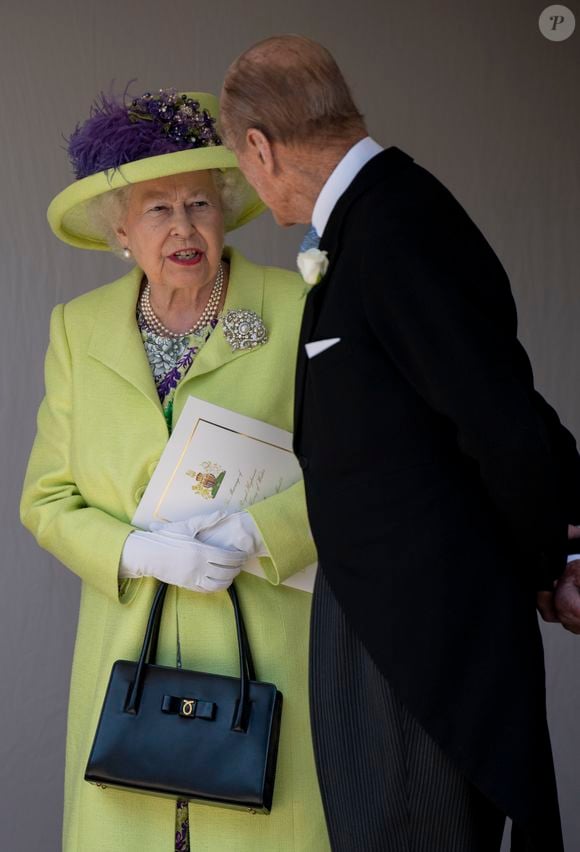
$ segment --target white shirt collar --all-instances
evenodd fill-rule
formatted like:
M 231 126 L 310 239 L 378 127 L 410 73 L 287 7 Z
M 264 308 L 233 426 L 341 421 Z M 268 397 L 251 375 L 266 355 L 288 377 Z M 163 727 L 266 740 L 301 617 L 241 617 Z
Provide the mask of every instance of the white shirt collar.
M 313 210 L 312 223 L 318 235 L 322 235 L 332 212 L 339 199 L 360 171 L 370 160 L 384 149 L 370 137 L 367 136 L 351 147 L 335 168 L 324 185 L 318 197 Z

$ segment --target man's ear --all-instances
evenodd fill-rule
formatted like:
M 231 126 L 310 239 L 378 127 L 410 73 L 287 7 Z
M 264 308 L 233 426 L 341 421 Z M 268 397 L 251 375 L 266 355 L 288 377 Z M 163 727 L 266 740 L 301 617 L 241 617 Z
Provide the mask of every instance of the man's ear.
M 114 228 L 114 233 L 122 248 L 127 244 L 127 233 L 123 225 L 119 225 Z
M 246 132 L 246 147 L 264 170 L 271 174 L 275 171 L 275 159 L 273 147 L 270 141 L 262 131 L 256 128 L 249 128 Z

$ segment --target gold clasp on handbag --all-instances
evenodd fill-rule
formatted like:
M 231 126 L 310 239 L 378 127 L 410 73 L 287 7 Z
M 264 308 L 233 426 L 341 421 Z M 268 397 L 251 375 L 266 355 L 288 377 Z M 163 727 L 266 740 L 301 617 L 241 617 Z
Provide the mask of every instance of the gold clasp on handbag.
M 162 712 L 172 714 L 177 714 L 184 718 L 194 719 L 213 720 L 216 714 L 217 706 L 215 703 L 189 697 L 185 698 L 168 695 L 164 695 L 162 701 L 161 708 Z
M 180 716 L 188 717 L 192 717 L 195 715 L 195 711 L 197 703 L 197 699 L 188 699 L 184 698 L 181 702 L 179 713 Z

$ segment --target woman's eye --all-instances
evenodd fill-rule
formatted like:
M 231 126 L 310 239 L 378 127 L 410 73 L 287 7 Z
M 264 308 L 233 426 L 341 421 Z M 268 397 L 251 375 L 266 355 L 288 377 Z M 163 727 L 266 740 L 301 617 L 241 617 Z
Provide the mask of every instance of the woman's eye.
M 158 212 L 167 209 L 166 206 L 162 205 L 154 205 L 156 206 L 152 206 L 149 210 L 151 212 Z
M 208 202 L 205 200 L 198 200 L 194 202 L 193 201 L 191 206 L 198 208 L 208 206 Z

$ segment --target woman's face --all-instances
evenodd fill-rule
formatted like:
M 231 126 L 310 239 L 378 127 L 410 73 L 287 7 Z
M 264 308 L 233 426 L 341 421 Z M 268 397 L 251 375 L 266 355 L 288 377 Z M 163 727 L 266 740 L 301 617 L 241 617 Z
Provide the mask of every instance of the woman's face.
M 211 172 L 206 170 L 145 181 L 130 188 L 126 211 L 121 224 L 117 229 L 117 236 L 122 247 L 129 248 L 136 262 L 145 274 L 152 287 L 183 288 L 200 288 L 212 281 L 217 274 L 224 241 L 224 222 L 220 198 Z

